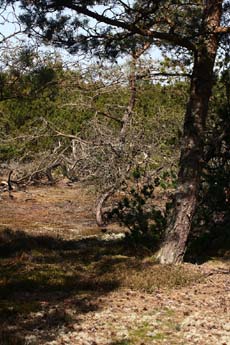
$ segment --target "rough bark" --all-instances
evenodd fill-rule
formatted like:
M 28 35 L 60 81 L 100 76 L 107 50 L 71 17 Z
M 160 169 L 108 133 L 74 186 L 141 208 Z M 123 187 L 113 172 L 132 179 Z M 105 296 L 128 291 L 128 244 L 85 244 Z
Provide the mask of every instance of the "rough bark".
M 207 117 L 209 100 L 211 95 L 213 80 L 213 72 L 216 54 L 218 47 L 218 37 L 214 32 L 215 28 L 219 26 L 221 17 L 221 1 L 214 1 L 208 0 L 205 5 L 203 25 L 200 42 L 198 43 L 194 57 L 193 75 L 191 81 L 190 96 L 185 117 L 183 137 L 183 141 L 181 151 L 179 175 L 179 187 L 174 199 L 174 207 L 169 222 L 165 240 L 157 256 L 160 262 L 168 264 L 182 262 L 186 249 L 186 245 L 197 203 L 197 194 L 199 189 L 200 177 L 202 168 L 203 150 L 203 142 L 206 119 Z

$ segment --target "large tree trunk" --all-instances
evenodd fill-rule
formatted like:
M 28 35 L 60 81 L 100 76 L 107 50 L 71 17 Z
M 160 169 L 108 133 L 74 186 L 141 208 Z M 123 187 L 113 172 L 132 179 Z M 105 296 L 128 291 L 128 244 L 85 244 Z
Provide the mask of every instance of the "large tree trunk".
M 221 2 L 208 0 L 206 4 L 204 15 L 203 31 L 201 40 L 194 55 L 194 60 L 193 73 L 191 81 L 190 96 L 185 117 L 182 147 L 181 151 L 179 175 L 179 186 L 174 199 L 174 207 L 168 223 L 168 227 L 165 240 L 157 256 L 161 264 L 178 263 L 182 262 L 186 249 L 186 245 L 197 203 L 197 196 L 199 188 L 203 156 L 203 143 L 205 126 L 208 110 L 208 106 L 213 84 L 213 72 L 216 54 L 218 47 L 218 39 L 213 30 L 220 25 L 221 13 Z

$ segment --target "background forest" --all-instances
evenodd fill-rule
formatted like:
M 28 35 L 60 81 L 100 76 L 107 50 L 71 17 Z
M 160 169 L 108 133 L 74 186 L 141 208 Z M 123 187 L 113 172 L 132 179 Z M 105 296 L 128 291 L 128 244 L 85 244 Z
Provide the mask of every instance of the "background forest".
M 139 242 L 147 241 L 152 246 L 157 246 L 164 236 L 167 215 L 172 197 L 177 185 L 177 174 L 184 112 L 187 100 L 189 87 L 189 67 L 186 74 L 166 58 L 160 61 L 155 61 L 146 56 L 131 58 L 121 64 L 113 64 L 97 61 L 83 65 L 68 64 L 60 58 L 60 54 L 49 54 L 24 47 L 7 51 L 3 56 L 1 78 L 0 128 L 1 132 L 0 157 L 3 169 L 14 171 L 13 182 L 19 185 L 47 183 L 54 184 L 65 176 L 71 183 L 78 182 L 93 186 L 96 190 L 95 203 L 97 223 L 104 227 L 108 222 L 117 221 L 129 229 L 132 240 Z M 191 247 L 195 238 L 195 247 L 202 256 L 210 247 L 229 246 L 229 235 L 227 230 L 229 219 L 229 149 L 228 128 L 229 106 L 229 72 L 225 69 L 221 74 L 217 74 L 209 112 L 208 125 L 206 130 L 205 159 L 198 207 L 194 221 L 194 230 L 191 235 Z

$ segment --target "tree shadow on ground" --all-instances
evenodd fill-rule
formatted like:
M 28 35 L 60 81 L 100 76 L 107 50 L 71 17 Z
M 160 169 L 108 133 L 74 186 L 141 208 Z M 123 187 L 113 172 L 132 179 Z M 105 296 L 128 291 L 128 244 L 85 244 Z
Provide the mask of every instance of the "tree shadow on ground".
M 0 345 L 7 345 L 43 345 L 63 334 L 70 332 L 76 325 L 80 326 L 85 314 L 102 310 L 108 302 L 106 299 L 108 294 L 120 288 L 125 288 L 143 291 L 151 293 L 162 287 L 173 288 L 188 285 L 199 279 L 201 275 L 179 266 L 161 266 L 156 263 L 151 256 L 153 252 L 145 247 L 133 246 L 125 240 L 103 240 L 94 237 L 75 241 L 46 236 L 33 236 L 21 231 L 13 231 L 8 228 L 0 232 Z
M 201 228 L 195 228 L 191 233 L 189 238 L 187 251 L 185 256 L 185 260 L 192 263 L 198 264 L 202 264 L 214 258 L 218 258 L 220 260 L 226 261 L 230 260 L 230 230 L 229 232 L 230 223 L 225 224 L 217 224 L 210 223 L 209 227 Z
M 71 327 L 73 323 L 80 322 L 82 315 L 86 313 L 98 310 L 103 307 L 103 301 L 99 298 L 120 287 L 119 265 L 124 263 L 127 270 L 136 251 L 129 249 L 123 241 L 105 241 L 95 238 L 91 238 L 74 241 L 66 240 L 45 236 L 31 236 L 22 231 L 14 231 L 7 229 L 0 232 L 0 328 L 0 344 L 7 345 L 34 344 L 43 344 L 56 338 L 59 329 Z M 139 253 L 140 260 L 148 253 Z

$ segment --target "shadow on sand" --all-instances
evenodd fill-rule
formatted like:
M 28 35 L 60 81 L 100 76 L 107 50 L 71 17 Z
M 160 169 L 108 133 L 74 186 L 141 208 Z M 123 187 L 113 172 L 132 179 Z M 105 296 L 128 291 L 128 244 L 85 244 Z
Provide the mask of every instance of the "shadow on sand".
M 133 267 L 132 259 L 135 254 L 133 248 L 130 250 L 123 241 L 105 241 L 95 238 L 91 238 L 75 241 L 68 241 L 46 236 L 31 236 L 22 231 L 13 231 L 8 228 L 0 232 L 0 341 L 0 345 L 42 344 L 55 339 L 59 330 L 64 327 L 71 327 L 72 323 L 80 322 L 82 314 L 98 310 L 104 306 L 101 297 L 116 289 L 120 286 L 119 269 L 117 265 L 124 262 L 126 268 Z

